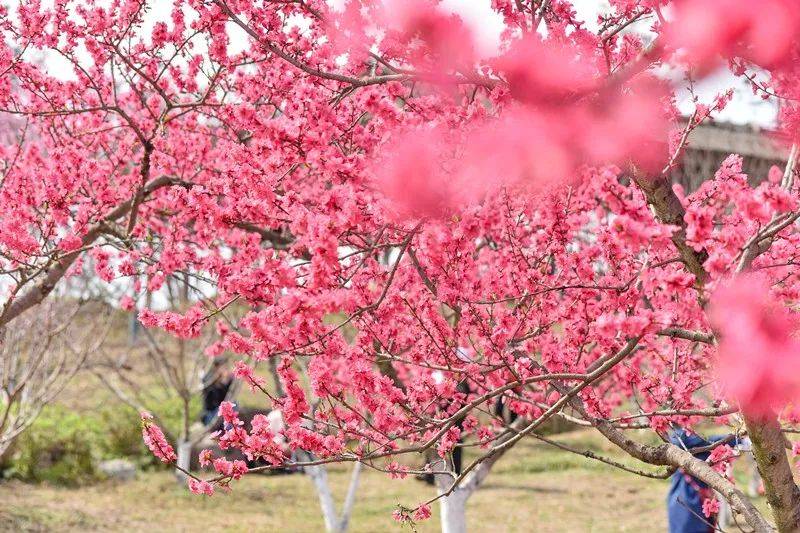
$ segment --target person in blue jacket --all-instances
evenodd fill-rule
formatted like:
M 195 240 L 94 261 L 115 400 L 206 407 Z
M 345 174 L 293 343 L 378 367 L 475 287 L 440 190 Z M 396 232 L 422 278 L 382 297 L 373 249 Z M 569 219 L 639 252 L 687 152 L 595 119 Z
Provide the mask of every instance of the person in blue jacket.
M 703 501 L 707 498 L 712 498 L 716 496 L 712 489 L 703 482 L 692 477 L 679 469 L 672 476 L 667 502 L 669 533 L 708 533 L 716 530 L 715 516 L 708 518 L 703 514 Z M 670 436 L 670 442 L 685 450 L 706 447 L 720 440 L 727 438 L 727 436 L 717 436 L 706 439 L 695 434 L 690 434 L 682 429 L 673 432 Z M 710 456 L 710 451 L 704 451 L 693 454 L 699 459 L 704 461 Z

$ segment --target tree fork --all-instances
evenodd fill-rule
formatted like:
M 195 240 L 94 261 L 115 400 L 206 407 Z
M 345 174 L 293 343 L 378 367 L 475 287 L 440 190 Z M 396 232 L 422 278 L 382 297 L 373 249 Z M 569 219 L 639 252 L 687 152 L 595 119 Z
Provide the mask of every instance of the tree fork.
M 764 481 L 765 493 L 779 532 L 791 532 L 800 531 L 800 490 L 795 483 L 785 449 L 785 440 L 776 417 L 768 420 L 745 417 L 746 426 L 753 445 L 753 451 L 760 472 Z M 695 275 L 700 288 L 707 277 L 703 264 L 707 257 L 706 251 L 697 252 L 686 243 L 686 223 L 684 219 L 685 211 L 678 198 L 672 189 L 669 178 L 665 175 L 647 176 L 634 172 L 632 178 L 645 195 L 648 203 L 662 222 L 673 225 L 679 228 L 672 236 L 672 240 L 678 250 L 687 269 Z

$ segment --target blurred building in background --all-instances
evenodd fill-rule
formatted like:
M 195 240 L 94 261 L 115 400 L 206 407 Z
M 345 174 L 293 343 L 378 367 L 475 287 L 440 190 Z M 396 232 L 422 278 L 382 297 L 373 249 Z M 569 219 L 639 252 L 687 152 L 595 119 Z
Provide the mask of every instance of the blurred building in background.
M 755 126 L 733 124 L 721 122 L 707 122 L 697 127 L 688 137 L 688 143 L 683 156 L 672 172 L 673 181 L 682 185 L 687 193 L 696 190 L 702 182 L 713 177 L 723 161 L 731 154 L 737 154 L 743 156 L 744 172 L 749 176 L 751 184 L 756 184 L 767 178 L 770 169 L 774 164 L 783 169 L 788 158 L 789 148 L 775 140 L 772 132 Z

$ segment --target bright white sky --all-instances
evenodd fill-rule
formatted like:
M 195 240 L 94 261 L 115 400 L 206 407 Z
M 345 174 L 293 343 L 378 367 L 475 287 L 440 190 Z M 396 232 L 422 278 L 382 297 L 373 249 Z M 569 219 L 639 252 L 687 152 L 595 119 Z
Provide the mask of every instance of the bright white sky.
M 727 108 L 715 118 L 721 120 L 741 124 L 749 123 L 765 127 L 773 126 L 776 118 L 776 108 L 773 102 L 767 102 L 753 95 L 748 85 L 735 78 L 729 71 L 723 69 L 704 80 L 695 87 L 695 93 L 703 103 L 710 103 L 718 93 L 723 92 L 732 87 L 735 88 L 734 98 Z M 442 4 L 447 8 L 459 14 L 477 33 L 481 44 L 489 50 L 498 39 L 503 27 L 501 17 L 491 10 L 491 0 L 443 0 Z M 572 0 L 578 14 L 586 23 L 588 29 L 596 29 L 598 15 L 609 8 L 608 0 Z M 685 90 L 679 98 L 679 107 L 684 114 L 691 114 L 693 107 L 688 94 Z M 646 30 L 646 24 L 639 30 Z

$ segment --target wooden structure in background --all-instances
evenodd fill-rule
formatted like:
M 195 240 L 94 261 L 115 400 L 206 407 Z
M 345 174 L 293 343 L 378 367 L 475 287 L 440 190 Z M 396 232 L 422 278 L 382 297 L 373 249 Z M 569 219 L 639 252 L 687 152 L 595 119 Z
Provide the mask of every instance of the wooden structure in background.
M 688 144 L 681 160 L 673 171 L 673 180 L 682 185 L 687 193 L 696 190 L 703 181 L 711 178 L 724 160 L 731 154 L 740 154 L 744 159 L 744 170 L 753 184 L 765 180 L 772 165 L 776 165 L 783 169 L 788 158 L 789 148 L 781 145 L 771 138 L 771 132 L 747 125 L 739 125 L 717 122 L 708 122 L 699 126 L 689 135 Z

